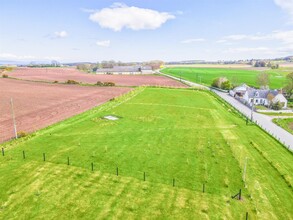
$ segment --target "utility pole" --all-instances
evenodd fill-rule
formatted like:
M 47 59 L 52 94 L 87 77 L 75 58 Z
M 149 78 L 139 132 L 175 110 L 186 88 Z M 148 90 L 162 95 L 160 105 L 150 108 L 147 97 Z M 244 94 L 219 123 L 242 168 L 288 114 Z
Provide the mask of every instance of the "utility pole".
M 15 116 L 14 111 L 13 100 L 11 97 L 11 107 L 12 115 L 14 130 L 16 140 L 18 138 L 17 135 L 17 130 Z
M 251 114 L 251 120 L 253 123 L 253 116 L 254 102 L 254 97 L 252 100 Z

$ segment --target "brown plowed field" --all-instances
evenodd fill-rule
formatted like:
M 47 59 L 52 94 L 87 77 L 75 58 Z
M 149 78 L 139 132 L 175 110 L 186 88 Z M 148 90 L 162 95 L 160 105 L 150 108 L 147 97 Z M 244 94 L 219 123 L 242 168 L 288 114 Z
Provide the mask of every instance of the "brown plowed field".
M 10 101 L 12 97 L 13 100 L 16 119 L 17 129 L 19 131 L 31 132 L 48 126 L 52 124 L 88 110 L 107 101 L 112 98 L 123 94 L 131 90 L 130 88 L 106 87 L 87 87 L 72 85 L 63 85 L 29 82 L 25 81 L 0 78 L 0 143 L 10 139 L 14 136 L 13 124 Z
M 7 73 L 11 77 L 29 80 L 42 81 L 48 81 L 52 82 L 56 81 L 61 82 L 65 82 L 68 80 L 73 80 L 84 83 L 94 84 L 98 81 L 105 82 L 113 82 L 117 85 L 124 86 L 140 86 L 144 85 L 155 86 L 178 87 L 185 87 L 187 86 L 177 81 L 164 76 L 150 75 L 114 75 L 98 74 L 100 75 L 92 74 L 87 74 L 79 71 L 74 68 L 16 68 L 13 72 Z

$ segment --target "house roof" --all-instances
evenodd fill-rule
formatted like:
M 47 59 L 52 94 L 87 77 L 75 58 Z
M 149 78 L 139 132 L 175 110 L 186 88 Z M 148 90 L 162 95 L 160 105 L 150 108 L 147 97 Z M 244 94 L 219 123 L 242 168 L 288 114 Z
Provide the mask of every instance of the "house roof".
M 273 102 L 279 102 L 277 101 L 282 102 L 287 102 L 287 99 L 282 95 L 284 94 L 278 94 L 274 97 Z
M 272 94 L 274 96 L 278 95 L 279 92 L 276 90 L 264 90 L 258 89 L 248 88 L 247 90 L 248 94 L 248 98 L 267 98 L 268 94 Z
M 238 86 L 233 89 L 234 92 L 245 92 L 249 87 L 245 84 L 241 84 L 243 85 Z

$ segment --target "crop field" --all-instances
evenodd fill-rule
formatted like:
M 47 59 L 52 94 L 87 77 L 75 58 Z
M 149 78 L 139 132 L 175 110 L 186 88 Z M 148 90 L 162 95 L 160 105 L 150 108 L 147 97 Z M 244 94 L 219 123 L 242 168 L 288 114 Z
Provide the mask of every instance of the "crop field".
M 267 72 L 270 76 L 270 88 L 274 89 L 283 88 L 286 84 L 286 75 L 291 72 L 293 72 L 293 69 L 286 68 L 278 70 L 268 70 L 262 71 L 242 69 L 234 69 L 212 68 L 183 68 L 177 67 L 179 68 L 167 68 L 162 70 L 163 73 L 178 77 L 194 82 L 210 86 L 215 78 L 222 77 L 226 77 L 234 84 L 240 84 L 245 83 L 251 86 L 258 87 L 256 80 L 258 74 L 262 72 Z
M 13 123 L 12 110 L 10 101 L 13 99 L 13 103 L 17 130 L 28 133 L 48 126 L 52 124 L 88 110 L 109 100 L 115 97 L 130 91 L 130 88 L 120 88 L 116 87 L 111 89 L 102 87 L 86 87 L 71 85 L 56 85 L 44 83 L 26 82 L 24 81 L 0 78 L 0 143 L 7 140 L 15 136 Z
M 244 219 L 247 212 L 250 219 L 293 219 L 293 177 L 292 154 L 258 127 L 252 124 L 246 124 L 243 118 L 207 91 L 202 91 L 187 89 L 138 88 L 122 96 L 91 110 L 44 129 L 31 136 L 2 144 L 4 150 L 0 156 L 0 219 L 104 219 L 108 218 L 123 219 Z M 238 193 L 241 188 L 241 199 L 230 197 Z M 115 116 L 117 120 L 107 120 L 104 116 Z
M 178 87 L 186 87 L 185 85 L 178 82 L 167 77 L 155 75 L 111 75 L 101 74 L 103 75 L 88 74 L 79 71 L 73 68 L 17 68 L 13 71 L 8 73 L 9 77 L 28 80 L 37 81 L 42 81 L 53 82 L 57 81 L 63 83 L 69 80 L 75 80 L 75 81 L 87 84 L 95 84 L 99 81 L 104 82 L 113 82 L 117 85 L 122 86 L 141 86 L 145 85 L 152 86 Z

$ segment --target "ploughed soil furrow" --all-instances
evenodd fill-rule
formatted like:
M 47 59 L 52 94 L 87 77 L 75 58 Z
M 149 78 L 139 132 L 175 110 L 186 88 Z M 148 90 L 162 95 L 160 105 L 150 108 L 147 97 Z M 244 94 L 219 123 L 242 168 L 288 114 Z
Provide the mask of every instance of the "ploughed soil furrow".
M 14 135 L 14 131 L 11 106 L 11 98 L 13 101 L 14 110 L 16 125 L 18 131 L 23 131 L 27 133 L 35 131 L 90 109 L 96 106 L 106 102 L 112 98 L 119 96 L 130 91 L 132 88 L 104 87 L 87 87 L 72 85 L 60 85 L 22 81 L 0 78 L 0 143 L 11 139 Z
M 90 74 L 84 73 L 79 71 L 74 68 L 16 68 L 13 72 L 9 72 L 8 75 L 11 77 L 28 80 L 41 81 L 46 81 L 53 82 L 57 81 L 63 83 L 69 80 L 74 80 L 78 82 L 92 84 L 96 84 L 98 81 L 103 82 L 113 82 L 117 85 L 122 86 L 144 86 L 142 85 L 151 86 L 178 87 L 187 87 L 187 86 L 177 81 L 170 78 L 164 76 L 152 75 L 118 75 L 96 74 Z

